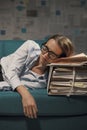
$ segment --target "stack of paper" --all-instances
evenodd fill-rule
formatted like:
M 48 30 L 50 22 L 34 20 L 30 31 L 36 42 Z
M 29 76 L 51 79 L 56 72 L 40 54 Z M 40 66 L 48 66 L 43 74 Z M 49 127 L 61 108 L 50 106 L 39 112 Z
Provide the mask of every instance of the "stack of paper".
M 48 94 L 53 95 L 68 95 L 66 96 L 75 95 L 80 95 L 87 94 L 87 63 L 86 65 L 87 61 L 83 61 L 85 62 L 78 63 L 74 62 L 76 63 L 72 62 L 74 63 L 69 62 L 71 63 L 67 62 L 69 63 L 54 63 L 49 65 L 50 69 L 49 73 L 48 86 L 47 85 Z

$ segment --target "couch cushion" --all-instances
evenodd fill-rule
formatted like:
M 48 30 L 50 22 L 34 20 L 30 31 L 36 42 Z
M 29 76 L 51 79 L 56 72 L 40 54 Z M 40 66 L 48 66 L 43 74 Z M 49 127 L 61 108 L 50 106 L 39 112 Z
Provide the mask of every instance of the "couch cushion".
M 12 53 L 26 41 L 24 40 L 0 40 L 0 58 L 4 56 L 6 56 Z M 46 41 L 43 40 L 34 40 L 40 45 Z
M 63 96 L 48 96 L 47 94 L 47 90 L 45 89 L 37 89 L 33 90 L 29 90 L 34 97 L 36 101 L 38 108 L 39 112 L 38 110 L 38 115 L 41 116 L 67 116 L 82 115 L 87 114 L 87 96 L 73 96 L 69 97 Z M 17 92 L 9 91 L 1 91 L 0 94 L 0 115 L 16 115 L 14 116 L 19 115 L 23 115 L 22 103 L 21 102 L 21 97 Z
M 15 40 L 17 41 L 13 40 L 0 40 L 0 51 L 1 49 L 0 53 L 0 57 L 2 57 L 12 53 L 20 46 L 22 45 L 24 41 L 22 40 L 19 41 Z

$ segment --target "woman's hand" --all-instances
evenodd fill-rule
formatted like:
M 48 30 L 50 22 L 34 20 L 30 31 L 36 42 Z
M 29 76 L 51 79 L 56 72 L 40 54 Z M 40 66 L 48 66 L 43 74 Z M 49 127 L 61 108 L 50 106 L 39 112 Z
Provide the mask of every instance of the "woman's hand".
M 22 99 L 23 107 L 25 116 L 28 116 L 30 118 L 37 118 L 37 107 L 34 99 L 30 93 L 29 95 L 29 92 L 23 96 Z
M 35 101 L 33 97 L 29 92 L 24 86 L 20 86 L 16 88 L 16 89 L 22 97 L 22 100 L 23 108 L 25 116 L 29 117 L 30 118 L 37 118 L 37 113 L 38 109 L 37 111 L 37 106 Z

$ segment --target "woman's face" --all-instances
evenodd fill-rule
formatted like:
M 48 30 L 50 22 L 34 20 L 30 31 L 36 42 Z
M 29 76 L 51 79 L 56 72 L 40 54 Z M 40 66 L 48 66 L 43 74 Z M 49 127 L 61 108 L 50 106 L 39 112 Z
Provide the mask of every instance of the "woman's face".
M 58 45 L 54 39 L 50 39 L 44 46 L 42 46 L 40 57 L 39 63 L 43 64 L 44 65 L 48 64 L 49 63 L 55 62 L 57 59 L 58 61 L 58 59 L 62 53 L 62 51 L 60 47 Z

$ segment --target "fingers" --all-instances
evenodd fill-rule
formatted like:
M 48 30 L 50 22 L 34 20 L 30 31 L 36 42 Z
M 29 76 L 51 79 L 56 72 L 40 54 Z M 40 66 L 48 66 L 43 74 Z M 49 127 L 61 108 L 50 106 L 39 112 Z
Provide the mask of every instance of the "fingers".
M 24 112 L 25 116 L 29 117 L 30 118 L 37 118 L 37 107 L 35 106 L 27 106 L 25 107 L 24 108 Z
M 37 110 L 34 108 L 32 108 L 32 110 L 34 118 L 37 118 Z

